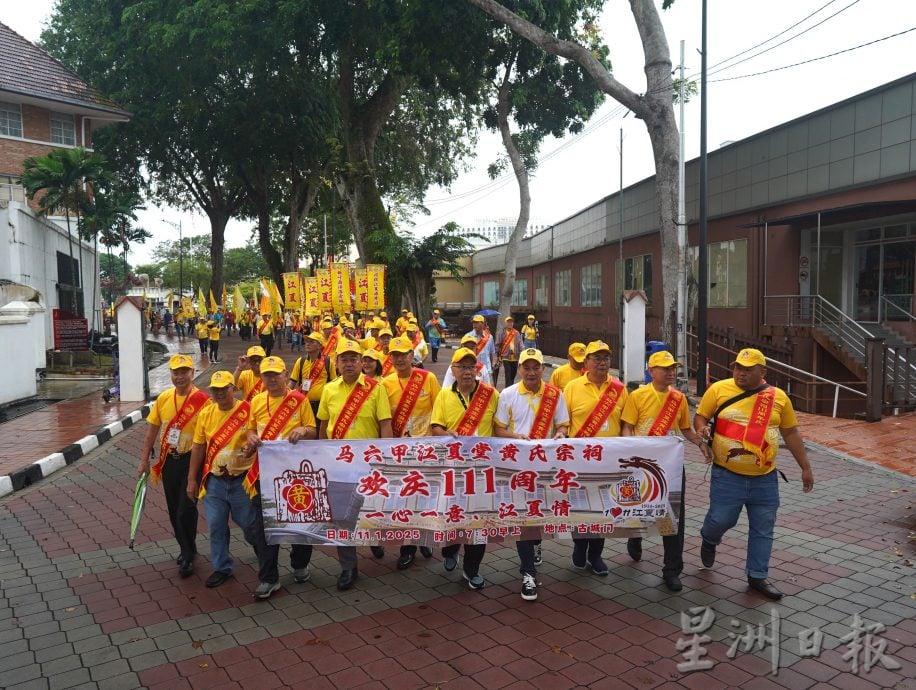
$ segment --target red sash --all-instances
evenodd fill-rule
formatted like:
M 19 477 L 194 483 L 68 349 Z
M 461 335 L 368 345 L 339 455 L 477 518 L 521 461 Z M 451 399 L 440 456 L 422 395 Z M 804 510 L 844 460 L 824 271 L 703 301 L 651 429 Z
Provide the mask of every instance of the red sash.
M 581 438 L 594 436 L 609 417 L 621 399 L 620 393 L 625 389 L 621 382 L 611 379 L 592 412 L 577 433 L 576 437 Z
M 307 399 L 300 391 L 289 391 L 269 420 L 260 436 L 261 440 L 275 440 L 279 438 L 285 425 L 293 416 Z M 251 498 L 256 494 L 256 483 L 259 477 L 259 462 L 257 454 L 243 482 L 243 487 Z
M 314 362 L 312 364 L 309 375 L 310 385 L 310 390 L 318 381 L 322 372 L 325 371 L 325 357 L 321 356 Z
M 328 339 L 328 341 L 322 351 L 322 354 L 327 356 L 333 354 L 336 349 L 337 343 L 339 339 L 339 333 L 332 330 L 332 332 Z
M 393 362 L 390 354 L 386 354 L 382 366 L 382 375 L 386 376 L 392 372 L 393 366 Z
M 262 320 L 260 324 L 259 324 L 257 328 L 259 335 L 263 335 L 264 330 L 270 325 L 270 321 L 268 320 Z
M 735 441 L 738 441 L 762 461 L 764 460 L 764 454 L 769 445 L 766 441 L 766 432 L 774 409 L 775 399 L 775 390 L 772 386 L 756 395 L 754 406 L 746 426 L 730 419 L 716 418 L 715 433 Z
M 411 374 L 405 387 L 398 405 L 393 414 L 392 421 L 393 432 L 395 438 L 401 437 L 406 427 L 412 412 L 420 396 L 428 372 L 418 369 L 413 369 Z
M 519 332 L 514 329 L 506 330 L 504 334 L 504 339 L 500 351 L 500 358 L 504 358 L 506 354 L 509 350 L 515 339 L 515 335 Z M 516 355 L 519 353 L 515 353 Z
M 413 338 L 412 344 L 415 349 L 423 342 L 424 342 L 423 339 L 422 335 L 418 330 L 417 335 L 414 339 Z
M 683 394 L 675 389 L 670 388 L 661 409 L 647 435 L 650 436 L 663 436 L 667 435 L 676 419 L 683 398 Z
M 210 472 L 213 462 L 221 450 L 227 446 L 240 429 L 244 429 L 250 415 L 250 404 L 246 401 L 241 401 L 224 423 L 211 438 L 208 444 L 200 484 L 199 498 L 204 496 L 207 476 Z
M 176 414 L 162 432 L 161 442 L 158 461 L 151 469 L 151 476 L 155 482 L 159 481 L 170 446 L 166 440 L 171 429 L 175 428 L 182 430 L 210 399 L 204 391 L 194 388 L 186 397 L 181 407 Z
M 330 438 L 336 440 L 343 439 L 364 404 L 378 383 L 370 377 L 364 377 L 366 386 L 356 385 L 348 397 L 335 424 Z
M 255 382 L 245 398 L 246 401 L 250 403 L 253 397 L 264 390 L 263 385 L 263 381 L 261 377 L 257 377 Z
M 478 357 L 486 345 L 490 338 L 490 334 L 488 332 L 484 332 L 484 334 L 477 344 L 476 349 L 476 353 Z
M 548 437 L 560 396 L 560 391 L 558 387 L 548 384 L 544 384 L 544 389 L 540 403 L 533 423 L 529 434 L 530 438 L 545 439 Z
M 463 436 L 473 436 L 482 419 L 495 390 L 493 387 L 483 383 L 478 383 L 478 387 L 469 404 L 460 422 L 455 430 L 458 435 Z

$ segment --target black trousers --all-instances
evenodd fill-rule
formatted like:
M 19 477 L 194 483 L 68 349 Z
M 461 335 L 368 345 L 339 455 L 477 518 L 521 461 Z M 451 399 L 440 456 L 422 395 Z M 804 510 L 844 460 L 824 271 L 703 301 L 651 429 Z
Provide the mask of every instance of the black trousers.
M 683 571 L 683 550 L 685 533 L 684 516 L 684 489 L 686 485 L 685 470 L 682 474 L 682 499 L 678 507 L 678 530 L 676 534 L 662 537 L 664 554 L 662 575 L 680 575 Z M 642 538 L 632 538 L 627 541 L 642 544 Z
M 259 335 L 261 347 L 265 350 L 266 356 L 270 356 L 273 348 L 274 342 L 274 338 L 273 333 L 269 335 Z
M 471 577 L 479 574 L 479 568 L 486 550 L 486 544 L 480 544 L 476 545 L 470 544 L 464 544 L 464 562 L 463 569 L 466 574 Z M 462 544 L 453 544 L 442 548 L 442 554 L 443 558 L 456 556 Z
M 198 516 L 197 505 L 186 494 L 190 457 L 189 453 L 168 456 L 164 464 L 162 474 L 162 483 L 170 520 L 176 540 L 180 548 L 180 554 L 183 559 L 190 560 L 197 552 L 196 543 Z
M 209 338 L 205 338 L 203 339 L 199 339 L 200 352 L 204 354 L 208 353 Z
M 218 353 L 220 340 L 209 340 L 209 356 L 212 361 L 216 361 L 218 358 Z
M 512 385 L 515 381 L 517 375 L 518 365 L 518 361 L 502 360 L 502 366 L 504 371 L 505 383 L 505 387 Z M 494 379 L 494 385 L 497 383 Z
M 574 545 L 574 554 L 581 554 L 584 550 L 586 557 L 586 562 L 591 563 L 595 558 L 599 558 L 602 554 L 605 543 L 605 538 L 590 538 L 573 537 Z
M 536 575 L 535 557 L 535 546 L 541 544 L 541 539 L 533 540 L 518 540 L 516 543 L 517 551 L 520 562 L 519 573 L 524 574 Z

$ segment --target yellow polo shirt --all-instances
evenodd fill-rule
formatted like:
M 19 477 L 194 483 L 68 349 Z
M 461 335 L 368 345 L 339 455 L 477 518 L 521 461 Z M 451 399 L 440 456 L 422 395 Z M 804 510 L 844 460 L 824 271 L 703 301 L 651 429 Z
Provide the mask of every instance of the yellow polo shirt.
M 797 419 L 791 402 L 787 395 L 779 388 L 771 387 L 775 392 L 774 404 L 765 436 L 766 445 L 762 463 L 752 454 L 742 453 L 743 445 L 740 441 L 733 440 L 716 433 L 713 439 L 712 447 L 714 462 L 736 473 L 757 476 L 767 474 L 776 469 L 775 457 L 779 447 L 779 429 L 789 429 L 797 426 Z M 713 383 L 707 390 L 697 408 L 696 413 L 708 419 L 713 415 L 720 405 L 744 391 L 730 378 Z M 727 420 L 746 426 L 755 406 L 757 396 L 753 395 L 731 405 L 720 413 L 720 419 Z
M 584 364 L 582 369 L 578 370 L 573 369 L 568 362 L 554 370 L 550 376 L 549 383 L 558 387 L 562 391 L 569 382 L 584 375 L 585 371 Z
M 657 418 L 667 397 L 668 392 L 657 392 L 651 383 L 642 386 L 630 393 L 625 403 L 620 417 L 621 421 L 634 426 L 636 436 L 646 436 Z M 690 428 L 689 414 L 686 396 L 682 396 L 675 418 L 669 430 L 676 435 L 682 435 L 681 430 Z
M 575 437 L 590 416 L 601 396 L 607 388 L 612 379 L 609 375 L 608 381 L 600 387 L 590 382 L 586 376 L 581 376 L 568 383 L 563 391 L 569 409 L 570 423 L 569 437 Z M 603 425 L 594 437 L 615 437 L 620 436 L 620 417 L 628 396 L 625 387 L 621 392 L 614 408 Z
M 437 425 L 449 430 L 455 430 L 463 419 L 467 405 L 470 401 L 464 399 L 457 390 L 457 386 L 453 384 L 452 386 L 441 390 L 434 403 L 432 412 L 431 425 Z M 486 409 L 473 436 L 493 436 L 493 422 L 498 406 L 499 395 L 495 388 Z M 478 385 L 487 385 L 479 382 Z
M 219 341 L 220 337 L 220 332 L 221 328 L 219 324 L 216 324 L 212 327 L 208 327 L 208 336 L 211 341 Z
M 370 439 L 379 437 L 379 422 L 391 418 L 391 410 L 387 394 L 383 385 L 377 383 L 372 391 L 361 407 L 356 417 L 343 437 L 347 439 Z M 368 386 L 365 375 L 361 373 L 354 385 L 347 385 L 341 376 L 325 385 L 319 407 L 317 416 L 320 421 L 327 421 L 327 433 L 330 438 L 338 418 L 353 389 L 357 386 Z
M 537 328 L 533 326 L 529 326 L 527 323 L 521 327 L 520 331 L 523 339 L 528 340 L 536 340 L 537 336 Z
M 271 397 L 266 390 L 254 396 L 251 402 L 251 413 L 248 426 L 249 430 L 255 431 L 260 435 L 285 399 L 285 396 Z M 317 428 L 315 418 L 310 405 L 305 400 L 297 409 L 295 414 L 290 417 L 282 428 L 279 438 L 284 439 L 296 428 L 301 426 Z
M 261 378 L 255 375 L 253 371 L 249 369 L 240 372 L 236 385 L 238 389 L 242 391 L 242 399 L 247 399 L 248 394 Z
M 195 331 L 198 339 L 209 339 L 209 330 L 206 323 L 202 323 L 198 322 L 195 327 Z
M 329 380 L 333 380 L 336 376 L 333 357 L 325 356 L 324 361 L 320 359 L 313 361 L 305 357 L 299 358 L 294 365 L 291 373 L 290 378 L 301 389 L 303 382 L 309 380 L 314 364 L 320 361 L 321 372 L 318 376 L 318 380 L 311 384 L 307 394 L 310 402 L 319 402 L 325 386 Z M 325 367 L 325 361 L 329 364 Z M 328 370 L 330 370 L 330 376 L 328 376 Z
M 157 443 L 162 444 L 162 434 L 165 428 L 178 413 L 187 397 L 176 394 L 178 390 L 172 387 L 159 394 L 146 419 L 149 424 L 160 427 Z M 194 441 L 195 430 L 199 420 L 201 412 L 212 404 L 212 400 L 208 400 L 199 413 L 190 419 L 181 431 L 178 444 L 174 451 L 180 454 L 189 452 Z M 190 390 L 189 395 L 197 390 L 193 385 Z
M 253 461 L 254 455 L 247 458 L 242 454 L 242 448 L 246 443 L 246 426 L 242 425 L 225 446 L 217 455 L 211 466 L 211 471 L 217 474 L 222 474 L 224 466 L 227 473 L 237 475 L 248 471 Z M 198 422 L 193 440 L 195 444 L 203 444 L 207 446 L 212 438 L 223 426 L 232 413 L 241 405 L 242 401 L 237 401 L 229 411 L 222 411 L 215 403 L 207 406 L 198 416 Z
M 440 386 L 436 377 L 428 372 L 425 372 L 424 381 L 417 400 L 414 406 L 408 423 L 405 428 L 404 435 L 418 437 L 430 435 L 430 421 L 434 403 L 440 392 Z M 400 378 L 398 372 L 394 371 L 382 379 L 382 384 L 386 389 L 393 417 L 409 378 Z
M 261 335 L 268 336 L 273 334 L 273 325 L 270 319 L 265 320 L 262 319 L 257 322 L 256 331 L 257 335 Z M 262 329 L 261 327 L 265 322 L 266 320 L 266 325 Z

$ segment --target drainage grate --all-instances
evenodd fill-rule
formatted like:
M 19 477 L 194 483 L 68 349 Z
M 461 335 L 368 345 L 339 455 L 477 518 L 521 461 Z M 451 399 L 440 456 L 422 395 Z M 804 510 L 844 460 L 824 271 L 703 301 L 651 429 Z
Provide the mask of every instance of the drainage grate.
M 0 408 L 0 424 L 7 422 L 58 402 L 58 399 L 38 399 L 12 403 Z

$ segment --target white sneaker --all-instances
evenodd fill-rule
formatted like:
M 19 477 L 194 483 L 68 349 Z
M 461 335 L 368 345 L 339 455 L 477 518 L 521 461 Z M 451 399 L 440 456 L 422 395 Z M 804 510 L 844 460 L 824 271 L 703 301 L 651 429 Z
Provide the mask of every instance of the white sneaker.
M 305 583 L 310 579 L 311 575 L 310 569 L 306 566 L 307 567 L 294 569 L 293 575 L 295 583 Z
M 521 596 L 524 601 L 535 601 L 538 597 L 536 580 L 534 576 L 530 574 L 524 574 L 521 591 Z
M 265 582 L 260 582 L 253 595 L 255 598 L 262 599 L 268 599 L 272 594 L 280 589 L 280 583 L 278 582 L 271 583 Z

